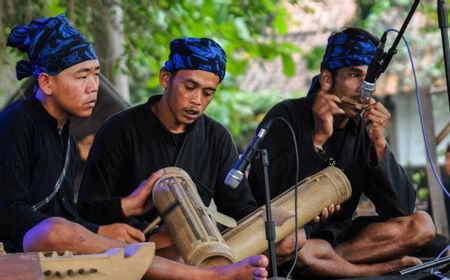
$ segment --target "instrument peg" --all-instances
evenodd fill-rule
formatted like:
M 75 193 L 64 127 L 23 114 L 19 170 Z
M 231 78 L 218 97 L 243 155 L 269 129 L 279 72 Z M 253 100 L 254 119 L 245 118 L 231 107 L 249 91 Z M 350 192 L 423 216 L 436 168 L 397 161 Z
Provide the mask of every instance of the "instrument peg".
M 95 273 L 99 271 L 95 268 L 90 268 L 89 271 L 89 273 Z

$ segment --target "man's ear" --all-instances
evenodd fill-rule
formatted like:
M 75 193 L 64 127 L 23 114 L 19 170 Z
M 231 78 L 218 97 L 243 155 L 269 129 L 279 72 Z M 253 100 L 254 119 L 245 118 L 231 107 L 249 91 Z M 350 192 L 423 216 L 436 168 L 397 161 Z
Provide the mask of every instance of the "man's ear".
M 330 71 L 328 70 L 324 70 L 321 72 L 320 79 L 320 83 L 322 90 L 326 91 L 330 91 L 332 87 L 332 75 Z
M 43 93 L 47 96 L 53 95 L 52 94 L 52 83 L 50 75 L 49 75 L 46 73 L 40 73 L 37 80 L 39 87 Z
M 171 73 L 167 71 L 161 69 L 159 78 L 160 80 L 160 84 L 163 89 L 165 89 L 169 86 L 169 82 Z

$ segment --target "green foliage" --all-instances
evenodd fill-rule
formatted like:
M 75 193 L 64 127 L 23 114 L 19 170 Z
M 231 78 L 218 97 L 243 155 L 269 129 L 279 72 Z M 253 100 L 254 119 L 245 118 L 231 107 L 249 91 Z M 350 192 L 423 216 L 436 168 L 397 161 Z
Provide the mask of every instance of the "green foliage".
M 412 181 L 415 186 L 419 187 L 423 181 L 423 180 L 425 176 L 425 171 L 423 170 L 417 170 L 413 172 L 411 178 Z
M 77 28 L 92 38 L 94 31 L 93 27 L 95 18 L 103 16 L 101 7 L 106 8 L 119 4 L 123 12 L 124 33 L 126 37 L 125 53 L 127 64 L 126 70 L 133 80 L 132 87 L 133 101 L 139 101 L 158 87 L 155 76 L 167 58 L 169 42 L 174 38 L 187 36 L 204 37 L 210 37 L 218 41 L 224 48 L 228 56 L 228 74 L 232 77 L 243 73 L 248 61 L 253 58 L 272 59 L 281 55 L 285 64 L 284 70 L 287 75 L 294 75 L 292 55 L 296 50 L 291 44 L 279 43 L 273 39 L 276 35 L 286 35 L 288 14 L 279 1 L 273 0 L 258 1 L 254 0 L 241 1 L 233 0 L 216 0 L 174 1 L 166 0 L 152 1 L 130 0 L 126 1 L 106 0 L 87 1 L 38 0 L 36 1 L 6 0 L 3 5 L 14 13 L 0 13 L 3 28 L 0 33 L 3 45 L 6 40 L 6 36 L 14 25 L 26 23 L 35 18 L 46 16 L 53 16 L 64 12 Z M 1 48 L 0 55 L 6 52 Z M 232 81 L 228 86 L 235 86 Z
M 242 152 L 243 150 L 251 140 L 258 125 L 263 118 L 265 113 L 274 105 L 280 101 L 280 95 L 271 91 L 254 93 L 250 92 L 243 92 L 223 89 L 217 92 L 213 100 L 208 107 L 206 113 L 227 127 L 228 127 L 233 137 L 237 143 L 238 149 Z M 285 99 L 291 96 L 284 96 Z
M 309 55 L 305 55 L 304 58 L 306 62 L 308 70 L 315 72 L 318 72 L 320 69 L 320 64 L 322 60 L 322 57 L 325 51 L 325 46 L 321 47 L 315 47 L 307 54 Z
M 427 201 L 429 197 L 429 190 L 427 186 L 426 175 L 426 170 L 423 168 L 414 168 L 408 167 L 407 166 L 406 171 L 413 185 L 417 191 L 417 199 L 420 201 Z
M 429 196 L 429 189 L 424 187 L 425 188 L 419 188 L 417 192 L 417 197 L 419 201 L 424 201 L 428 200 Z
M 416 69 L 418 75 L 419 85 L 429 85 L 444 78 L 443 52 L 442 51 L 440 31 L 438 27 L 437 13 L 436 10 L 437 6 L 436 1 L 421 1 L 418 6 L 404 34 L 404 37 L 410 45 Z M 356 14 L 355 25 L 364 27 L 379 38 L 386 29 L 393 29 L 400 30 L 405 19 L 413 4 L 413 1 L 407 0 L 357 0 L 360 12 Z M 393 58 L 387 69 L 387 73 L 399 75 L 399 88 L 410 88 L 412 85 L 412 75 L 404 75 L 406 68 L 409 73 L 410 65 L 406 47 L 402 39 L 397 47 L 398 52 Z M 393 32 L 388 35 L 385 51 L 387 51 L 392 45 L 397 34 Z M 447 9 L 447 15 L 450 10 Z M 420 25 L 420 29 L 416 28 Z
M 217 97 L 208 112 L 228 127 L 237 141 L 242 134 L 253 132 L 257 124 L 254 112 L 265 112 L 273 102 L 276 96 L 250 94 L 237 92 L 237 78 L 244 73 L 249 61 L 254 59 L 269 60 L 281 57 L 283 62 L 283 73 L 288 76 L 295 76 L 295 64 L 292 56 L 300 51 L 290 42 L 277 42 L 276 38 L 287 33 L 287 22 L 290 16 L 279 0 L 183 0 L 179 1 L 167 0 L 144 1 L 140 0 L 24 0 L 4 0 L 0 11 L 0 41 L 5 46 L 6 38 L 14 25 L 27 23 L 36 18 L 64 13 L 75 26 L 92 40 L 96 41 L 99 28 L 97 24 L 98 20 L 105 16 L 105 12 L 114 13 L 113 7 L 119 5 L 123 14 L 123 25 L 125 38 L 124 55 L 127 64 L 122 70 L 129 76 L 131 103 L 139 103 L 144 101 L 151 95 L 160 92 L 159 79 L 159 70 L 167 59 L 170 41 L 179 37 L 210 37 L 217 41 L 224 49 L 228 56 L 227 73 Z M 0 58 L 7 57 L 10 50 L 0 48 Z M 114 68 L 113 73 L 118 71 Z
M 225 88 L 236 88 L 236 77 L 244 73 L 249 60 L 256 58 L 272 59 L 279 55 L 283 57 L 285 73 L 293 76 L 292 57 L 294 47 L 272 40 L 270 35 L 286 33 L 286 13 L 278 1 L 237 1 L 233 0 L 223 1 L 202 0 L 194 1 L 156 1 L 144 6 L 139 0 L 122 1 L 125 20 L 125 34 L 127 34 L 126 56 L 128 69 L 135 80 L 136 87 L 132 87 L 133 101 L 140 101 L 148 96 L 149 92 L 155 92 L 159 87 L 157 77 L 160 68 L 167 58 L 169 42 L 174 38 L 191 36 L 198 37 L 210 37 L 219 42 L 228 55 L 227 74 Z

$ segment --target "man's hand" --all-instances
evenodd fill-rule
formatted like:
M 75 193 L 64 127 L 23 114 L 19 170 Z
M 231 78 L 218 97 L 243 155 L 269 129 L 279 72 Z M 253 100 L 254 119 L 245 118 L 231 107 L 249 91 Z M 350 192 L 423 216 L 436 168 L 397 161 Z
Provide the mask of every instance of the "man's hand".
M 314 133 L 314 142 L 316 145 L 323 146 L 327 140 L 333 133 L 333 115 L 340 114 L 345 114 L 344 110 L 338 106 L 342 101 L 335 95 L 328 92 L 324 90 L 320 90 L 315 98 L 314 103 L 312 107 L 315 128 Z
M 121 204 L 124 215 L 127 217 L 142 215 L 149 211 L 153 206 L 152 200 L 149 197 L 155 183 L 164 173 L 163 168 L 154 173 L 147 179 L 141 182 L 139 186 L 129 195 L 121 199 Z
M 332 215 L 340 210 L 340 206 L 339 204 L 335 205 L 332 204 L 326 208 L 323 209 L 320 215 L 315 217 L 313 221 L 316 223 L 325 221 Z
M 145 242 L 145 237 L 143 233 L 139 230 L 126 224 L 120 223 L 116 223 L 114 224 L 100 226 L 97 233 L 102 236 L 122 241 L 128 244 L 139 242 Z
M 383 159 L 385 150 L 387 143 L 385 136 L 386 129 L 391 117 L 391 115 L 387 109 L 380 102 L 376 102 L 372 97 L 369 101 L 369 105 L 366 109 L 363 114 L 363 119 L 366 126 L 366 130 L 374 146 L 375 152 L 377 156 L 377 160 L 380 161 Z

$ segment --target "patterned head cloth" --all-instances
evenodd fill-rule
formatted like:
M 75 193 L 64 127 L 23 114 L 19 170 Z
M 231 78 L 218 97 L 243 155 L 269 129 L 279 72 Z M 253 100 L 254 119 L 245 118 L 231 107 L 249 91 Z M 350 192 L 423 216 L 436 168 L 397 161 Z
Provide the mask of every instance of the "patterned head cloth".
M 340 32 L 331 35 L 328 39 L 327 46 L 321 64 L 321 70 L 327 69 L 331 71 L 346 67 L 365 65 L 369 65 L 375 55 L 377 48 L 372 38 L 364 34 L 345 33 Z M 313 79 L 311 86 L 308 93 L 308 96 L 312 95 L 318 88 L 320 86 L 319 81 L 320 75 L 316 75 Z
M 220 79 L 221 82 L 225 76 L 226 64 L 226 55 L 223 49 L 214 40 L 207 38 L 182 38 L 171 41 L 170 46 L 170 52 L 169 57 L 162 69 L 169 72 L 173 72 L 181 69 L 198 70 L 208 71 L 217 75 Z
M 73 27 L 69 23 L 65 16 L 62 14 L 56 17 L 43 18 L 32 21 L 29 25 L 24 25 L 16 26 L 9 35 L 7 45 L 28 53 L 28 60 L 22 60 L 16 63 L 16 75 L 19 80 L 32 75 L 37 78 L 40 73 L 47 73 L 50 75 L 55 75 L 67 68 L 83 61 L 97 59 L 97 56 L 93 47 L 86 37 Z
M 374 42 L 368 36 L 361 34 L 353 34 L 337 33 L 332 35 L 328 38 L 328 42 L 321 65 L 321 69 L 335 70 L 339 68 L 362 65 L 369 65 L 374 56 L 377 48 Z

